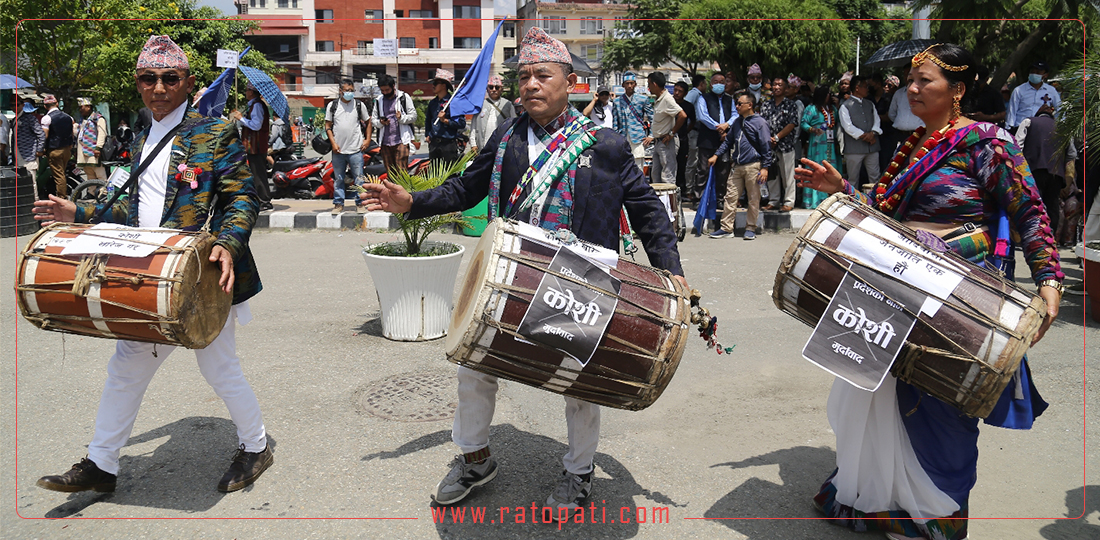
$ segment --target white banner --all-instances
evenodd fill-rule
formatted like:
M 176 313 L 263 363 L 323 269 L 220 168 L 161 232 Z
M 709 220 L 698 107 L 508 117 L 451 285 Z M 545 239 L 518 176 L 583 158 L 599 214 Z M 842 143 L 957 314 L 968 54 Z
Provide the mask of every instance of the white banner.
M 393 39 L 375 38 L 373 41 L 373 57 L 398 57 L 398 39 Z
M 223 68 L 237 68 L 238 66 L 239 52 L 234 50 L 218 49 L 216 59 L 216 66 Z

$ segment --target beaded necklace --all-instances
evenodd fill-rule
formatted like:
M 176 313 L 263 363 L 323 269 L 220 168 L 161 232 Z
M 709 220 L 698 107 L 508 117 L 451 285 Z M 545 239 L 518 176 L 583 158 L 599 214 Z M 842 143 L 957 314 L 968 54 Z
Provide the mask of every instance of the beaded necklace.
M 902 197 L 902 192 L 895 193 L 888 198 L 885 197 L 886 192 L 901 171 L 908 168 L 911 163 L 919 162 L 929 151 L 935 147 L 945 138 L 952 135 L 956 121 L 953 120 L 932 134 L 919 149 L 910 162 L 909 158 L 921 137 L 926 133 L 926 127 L 922 126 L 913 132 L 899 149 L 875 189 L 875 201 L 880 210 L 889 213 L 896 208 Z

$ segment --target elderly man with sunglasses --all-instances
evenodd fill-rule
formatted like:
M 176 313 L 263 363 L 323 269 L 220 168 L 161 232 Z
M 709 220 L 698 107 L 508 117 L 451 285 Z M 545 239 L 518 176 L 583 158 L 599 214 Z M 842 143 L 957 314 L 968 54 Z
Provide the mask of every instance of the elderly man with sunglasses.
M 474 119 L 471 134 L 471 140 L 475 151 L 479 151 L 493 134 L 497 127 L 503 124 L 506 120 L 517 116 L 515 109 L 511 101 L 502 97 L 503 82 L 501 77 L 494 75 L 488 79 L 487 92 L 481 112 Z
M 209 259 L 220 267 L 220 284 L 225 294 L 232 294 L 231 313 L 217 338 L 207 348 L 195 350 L 200 372 L 226 405 L 237 429 L 238 449 L 216 489 L 223 492 L 237 491 L 253 483 L 274 461 L 257 399 L 243 373 L 236 353 L 235 326 L 251 321 L 248 300 L 262 289 L 248 242 L 260 205 L 244 155 L 244 148 L 233 125 L 219 119 L 202 116 L 187 104 L 195 83 L 185 52 L 167 36 L 152 36 L 139 55 L 135 74 L 138 91 L 152 115 L 151 126 L 137 135 L 133 145 L 132 182 L 108 187 L 97 202 L 76 204 L 57 197 L 35 203 L 35 219 L 46 222 L 77 222 L 102 221 L 141 227 L 163 227 L 197 232 L 208 221 L 216 240 Z M 37 486 L 58 492 L 115 491 L 120 451 L 130 437 L 141 401 L 152 377 L 175 347 L 119 340 L 107 367 L 107 379 L 99 404 L 94 433 L 87 456 L 64 474 L 42 477 Z

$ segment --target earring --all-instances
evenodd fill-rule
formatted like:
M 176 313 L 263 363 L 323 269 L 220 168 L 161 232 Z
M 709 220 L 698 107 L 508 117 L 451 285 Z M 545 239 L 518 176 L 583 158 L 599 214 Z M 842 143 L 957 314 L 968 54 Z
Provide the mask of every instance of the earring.
M 961 105 L 960 107 L 961 96 L 955 95 L 953 99 L 951 118 L 951 122 L 953 123 L 958 120 L 961 115 Z

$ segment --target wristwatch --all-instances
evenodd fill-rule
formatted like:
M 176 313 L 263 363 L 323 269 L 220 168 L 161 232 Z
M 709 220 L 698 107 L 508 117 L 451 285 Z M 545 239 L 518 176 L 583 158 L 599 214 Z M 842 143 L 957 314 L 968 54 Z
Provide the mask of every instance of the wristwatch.
M 1045 286 L 1053 288 L 1057 291 L 1060 297 L 1064 295 L 1065 290 L 1065 286 L 1060 282 L 1056 280 L 1052 279 L 1048 279 L 1041 281 L 1038 285 L 1039 289 Z

